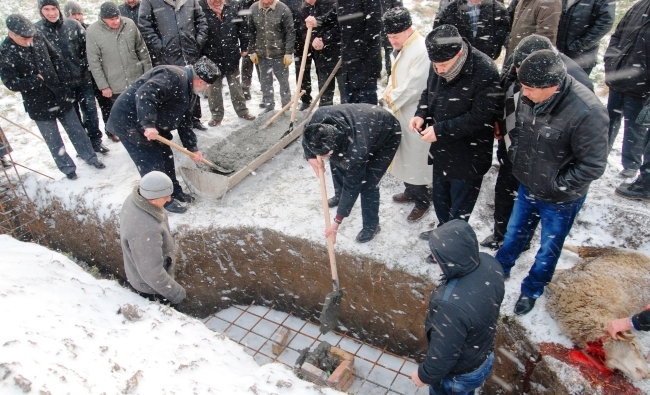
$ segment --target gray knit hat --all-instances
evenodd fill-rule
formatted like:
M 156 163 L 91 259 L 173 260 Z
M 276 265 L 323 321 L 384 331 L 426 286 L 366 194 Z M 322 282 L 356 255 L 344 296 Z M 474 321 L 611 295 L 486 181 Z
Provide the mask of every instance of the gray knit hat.
M 150 200 L 164 197 L 171 196 L 173 192 L 173 184 L 171 179 L 166 174 L 159 171 L 153 171 L 148 173 L 140 180 L 139 189 L 140 195 L 146 199 Z
M 462 50 L 463 40 L 458 31 L 457 28 L 451 25 L 441 25 L 430 32 L 427 36 L 425 42 L 430 61 L 436 63 L 448 61 L 458 54 Z
M 109 1 L 107 1 L 100 6 L 100 11 L 99 15 L 100 19 L 109 19 L 114 18 L 121 15 L 119 9 L 116 4 L 113 3 Z
M 405 31 L 412 26 L 412 22 L 409 11 L 403 7 L 394 7 L 385 12 L 383 16 L 382 21 L 386 34 L 395 34 L 400 33 Z
M 27 38 L 33 37 L 36 33 L 36 29 L 33 23 L 29 19 L 22 15 L 18 14 L 12 14 L 7 17 L 5 22 L 8 30 L 22 37 Z
M 565 65 L 558 53 L 552 50 L 541 50 L 532 53 L 523 61 L 517 74 L 518 81 L 522 84 L 532 88 L 547 88 L 558 85 L 565 79 L 567 73 Z
M 83 11 L 81 6 L 77 3 L 73 1 L 68 1 L 64 4 L 63 8 L 64 16 L 69 17 L 75 14 L 83 14 Z
M 554 49 L 553 45 L 550 40 L 546 37 L 537 34 L 533 34 L 524 38 L 523 38 L 517 46 L 513 54 L 513 63 L 516 68 L 519 68 L 526 57 L 527 57 L 533 52 L 546 49 L 550 50 Z

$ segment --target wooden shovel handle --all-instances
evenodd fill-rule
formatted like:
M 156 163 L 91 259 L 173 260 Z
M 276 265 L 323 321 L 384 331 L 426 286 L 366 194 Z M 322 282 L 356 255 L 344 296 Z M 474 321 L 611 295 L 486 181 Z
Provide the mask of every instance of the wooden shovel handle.
M 156 140 L 175 149 L 184 153 L 190 157 L 191 158 L 193 158 L 196 154 L 177 144 L 159 135 L 156 138 Z M 216 167 L 216 165 L 208 160 L 204 158 L 201 161 L 205 164 L 210 166 L 212 167 Z
M 329 207 L 327 199 L 327 195 L 325 179 L 324 174 L 324 167 L 319 169 L 319 176 L 321 193 L 322 203 L 324 211 L 325 224 L 327 229 L 330 227 L 331 223 L 329 211 Z M 336 261 L 334 248 L 334 244 L 332 236 L 327 238 L 328 242 L 328 247 L 330 263 L 332 274 L 332 278 L 337 288 L 338 282 L 338 277 Z M 320 166 L 324 166 L 323 161 L 321 156 L 317 156 L 317 160 Z
M 285 112 L 290 108 L 297 99 L 295 98 L 294 98 L 288 103 L 276 114 L 264 124 L 263 128 L 266 128 L 271 124 Z M 303 96 L 306 92 L 307 91 L 303 90 L 299 93 L 298 99 Z
M 312 27 L 308 27 L 307 33 L 301 61 L 301 65 L 297 83 L 295 98 L 293 105 L 291 117 L 290 122 L 291 120 L 292 125 L 296 118 L 297 107 L 299 95 L 299 92 L 301 87 L 307 60 L 310 43 L 311 43 Z

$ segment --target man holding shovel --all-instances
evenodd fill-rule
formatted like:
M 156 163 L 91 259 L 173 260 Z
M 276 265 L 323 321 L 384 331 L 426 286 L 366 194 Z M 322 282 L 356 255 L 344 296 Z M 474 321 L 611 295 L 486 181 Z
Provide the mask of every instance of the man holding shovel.
M 363 228 L 356 237 L 358 243 L 370 242 L 380 230 L 379 221 L 379 183 L 392 161 L 401 139 L 401 128 L 399 122 L 388 112 L 377 106 L 368 104 L 346 104 L 319 108 L 314 114 L 308 125 L 304 128 L 303 143 L 304 154 L 317 175 L 323 166 L 316 157 L 329 158 L 335 192 L 335 196 L 328 201 L 329 207 L 338 207 L 334 223 L 330 225 L 326 231 L 326 237 L 332 236 L 335 242 L 337 231 L 344 218 L 348 217 L 359 195 L 361 196 Z
M 177 202 L 192 203 L 195 197 L 184 193 L 176 177 L 173 154 L 170 147 L 156 140 L 161 136 L 169 140 L 173 138 L 171 131 L 177 128 L 181 142 L 186 149 L 194 153 L 191 160 L 198 162 L 202 160 L 202 153 L 198 150 L 196 136 L 192 129 L 192 111 L 197 95 L 203 92 L 221 76 L 217 66 L 205 56 L 196 62 L 194 66 L 158 66 L 147 72 L 130 86 L 118 98 L 113 106 L 106 130 L 118 136 L 137 167 L 141 177 L 155 170 L 163 172 L 173 181 L 172 199 L 163 206 L 168 212 L 183 213 L 188 210 Z

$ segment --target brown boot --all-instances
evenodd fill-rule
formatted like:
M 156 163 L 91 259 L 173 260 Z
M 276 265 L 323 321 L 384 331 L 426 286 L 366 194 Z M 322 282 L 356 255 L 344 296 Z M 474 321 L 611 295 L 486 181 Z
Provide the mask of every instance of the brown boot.
M 243 119 L 251 121 L 256 119 L 257 118 L 249 113 L 247 113 L 238 117 Z
M 430 206 L 425 209 L 420 209 L 416 207 L 414 207 L 410 214 L 407 217 L 407 221 L 410 222 L 416 222 L 418 221 L 429 211 L 431 206 Z
M 208 126 L 213 127 L 215 127 L 221 124 L 222 120 L 212 119 L 208 122 Z
M 415 201 L 416 200 L 409 197 L 404 193 L 399 193 L 392 196 L 393 200 L 393 201 L 397 203 L 410 203 Z

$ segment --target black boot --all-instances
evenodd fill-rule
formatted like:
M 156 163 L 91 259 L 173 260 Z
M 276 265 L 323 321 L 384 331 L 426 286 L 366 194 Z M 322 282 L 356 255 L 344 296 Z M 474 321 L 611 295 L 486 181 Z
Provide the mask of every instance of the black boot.
M 109 152 L 110 150 L 102 144 L 101 140 L 97 140 L 99 141 L 92 141 L 92 145 L 94 152 L 105 154 Z
M 515 315 L 524 315 L 530 312 L 533 308 L 535 304 L 536 300 L 525 295 L 520 294 L 519 298 L 515 306 L 514 311 Z
M 187 208 L 184 207 L 179 204 L 176 200 L 172 199 L 172 200 L 164 205 L 164 208 L 168 211 L 173 213 L 177 213 L 181 214 L 186 212 Z
M 195 197 L 189 194 L 187 194 L 181 191 L 178 194 L 172 195 L 173 198 L 181 202 L 186 203 L 191 203 L 195 201 Z
M 634 200 L 646 201 L 650 201 L 650 182 L 644 182 L 639 176 L 634 182 L 630 184 L 624 183 L 617 187 L 615 191 L 616 195 L 629 199 Z
M 381 229 L 379 225 L 374 229 L 365 229 L 365 228 L 360 231 L 356 238 L 356 241 L 360 243 L 365 243 L 370 241 L 379 233 Z
M 493 236 L 495 235 L 491 235 L 487 237 L 482 241 L 480 243 L 481 246 L 489 248 L 493 250 L 498 250 L 503 244 L 503 239 L 499 239 L 495 237 Z

